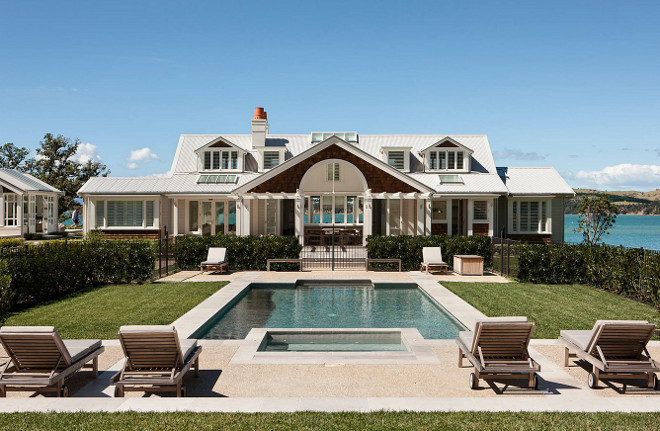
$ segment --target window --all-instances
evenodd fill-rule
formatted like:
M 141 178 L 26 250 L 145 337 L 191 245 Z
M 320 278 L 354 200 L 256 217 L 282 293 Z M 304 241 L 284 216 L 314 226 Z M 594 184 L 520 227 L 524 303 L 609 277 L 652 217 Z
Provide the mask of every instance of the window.
M 263 167 L 265 169 L 271 169 L 277 166 L 280 162 L 279 158 L 281 154 L 277 151 L 265 151 L 263 157 L 264 158 Z
M 96 211 L 95 218 L 95 226 L 97 227 L 101 227 L 105 226 L 104 218 L 105 208 L 105 202 L 103 201 L 98 201 L 96 202 L 95 211 Z
M 4 222 L 5 226 L 17 226 L 18 224 L 17 208 L 18 200 L 16 194 L 4 194 Z
M 220 150 L 216 150 L 214 151 L 206 151 L 203 153 L 202 160 L 203 170 L 238 170 L 238 151 Z
M 278 200 L 274 199 L 268 199 L 266 202 L 266 235 L 277 235 Z
M 405 167 L 405 159 L 404 161 L 405 151 L 388 151 L 388 164 L 393 167 L 402 171 Z
M 487 201 L 474 201 L 473 206 L 473 219 L 481 221 L 488 220 L 488 205 Z
M 53 196 L 49 196 L 47 202 L 47 206 L 48 224 L 52 226 L 55 222 L 55 199 Z
M 203 201 L 201 206 L 202 210 L 202 235 L 211 235 L 212 231 L 211 225 L 213 220 L 212 206 L 212 202 L 208 201 Z
M 447 201 L 441 201 L 434 200 L 432 203 L 432 222 L 441 221 L 447 221 Z
M 340 165 L 337 163 L 331 163 L 327 165 L 327 181 L 340 181 Z
M 441 185 L 446 184 L 462 184 L 464 183 L 462 177 L 459 175 L 438 175 L 440 182 Z
M 428 155 L 429 165 L 429 170 L 463 170 L 467 169 L 466 162 L 466 156 L 463 151 L 447 150 L 431 150 Z
M 215 174 L 203 174 L 198 177 L 197 184 L 236 184 L 238 177 L 237 175 Z
M 363 199 L 353 196 L 343 196 L 312 196 L 305 198 L 304 207 L 304 220 L 305 224 L 325 224 L 354 225 L 363 223 Z
M 352 143 L 357 143 L 358 139 L 357 132 L 311 132 L 311 142 L 316 143 L 321 142 L 329 138 L 334 135 L 347 142 Z
M 107 227 L 143 227 L 143 201 L 107 201 Z
M 23 197 L 23 226 L 27 227 L 28 225 L 28 198 L 25 194 Z
M 196 201 L 190 201 L 189 204 L 189 231 L 197 231 L 199 227 L 198 222 L 198 202 Z
M 400 199 L 389 199 L 389 235 L 397 235 L 401 234 L 401 203 Z
M 215 234 L 225 234 L 225 202 L 215 202 L 215 219 L 216 225 L 215 230 Z
M 236 234 L 236 202 L 232 201 L 229 201 L 227 207 L 228 205 L 228 216 L 227 218 L 228 224 L 227 228 L 228 234 Z
M 549 201 L 513 201 L 511 205 L 511 231 L 517 233 L 551 233 L 551 224 L 548 218 L 550 212 Z

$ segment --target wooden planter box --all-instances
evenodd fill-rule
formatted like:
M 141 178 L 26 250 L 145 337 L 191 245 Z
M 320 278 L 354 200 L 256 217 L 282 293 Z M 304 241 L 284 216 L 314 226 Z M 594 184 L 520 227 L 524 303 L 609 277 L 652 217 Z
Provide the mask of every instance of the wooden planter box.
M 453 255 L 453 268 L 456 273 L 460 275 L 483 275 L 483 264 L 484 260 L 483 257 L 475 255 Z

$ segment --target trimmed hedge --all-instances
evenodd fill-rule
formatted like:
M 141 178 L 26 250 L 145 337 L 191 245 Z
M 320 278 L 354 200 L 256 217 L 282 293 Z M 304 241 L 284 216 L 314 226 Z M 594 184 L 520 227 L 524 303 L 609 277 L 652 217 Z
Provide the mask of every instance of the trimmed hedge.
M 660 308 L 660 253 L 639 248 L 629 249 L 605 245 L 591 246 L 579 244 L 524 244 L 519 247 L 520 258 L 519 262 L 520 268 L 518 278 L 522 281 L 550 284 L 587 284 L 633 298 Z
M 132 241 L 111 241 L 51 242 L 38 246 L 28 246 L 3 252 L 0 256 L 6 263 L 7 274 L 11 277 L 10 290 L 14 296 L 14 303 L 25 305 L 41 303 L 93 285 L 104 283 L 118 283 L 143 282 L 149 280 L 152 276 L 155 265 L 155 249 L 153 241 L 136 240 Z
M 397 258 L 402 260 L 402 270 L 419 270 L 423 258 L 422 253 L 423 247 L 441 247 L 443 260 L 453 269 L 453 255 L 458 254 L 470 254 L 484 257 L 484 268 L 492 267 L 492 254 L 493 248 L 491 238 L 487 236 L 453 236 L 442 235 L 438 236 L 368 236 L 367 241 L 367 249 L 369 258 Z
M 267 259 L 284 258 L 299 258 L 301 247 L 296 236 L 248 236 L 218 235 L 216 236 L 192 236 L 178 237 L 176 241 L 176 256 L 177 264 L 180 269 L 198 269 L 200 262 L 205 261 L 209 247 L 227 247 L 227 261 L 230 269 L 234 271 L 243 270 L 266 270 Z

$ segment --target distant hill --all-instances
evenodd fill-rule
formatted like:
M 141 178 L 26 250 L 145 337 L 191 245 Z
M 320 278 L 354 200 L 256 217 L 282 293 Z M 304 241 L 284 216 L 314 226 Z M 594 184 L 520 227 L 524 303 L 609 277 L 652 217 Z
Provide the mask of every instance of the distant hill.
M 579 199 L 583 196 L 593 196 L 605 193 L 610 196 L 610 201 L 618 207 L 621 214 L 648 215 L 660 215 L 660 189 L 647 192 L 631 191 L 602 191 L 591 189 L 574 189 L 576 193 L 575 197 L 566 200 L 565 209 L 565 214 L 578 214 L 578 209 Z

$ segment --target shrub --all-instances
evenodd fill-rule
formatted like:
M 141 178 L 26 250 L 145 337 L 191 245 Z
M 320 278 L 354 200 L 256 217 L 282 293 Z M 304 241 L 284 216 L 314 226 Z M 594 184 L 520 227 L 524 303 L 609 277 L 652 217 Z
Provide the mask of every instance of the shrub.
M 521 281 L 552 284 L 567 284 L 578 283 L 587 284 L 633 298 L 658 307 L 660 306 L 660 253 L 639 248 L 633 249 L 603 245 L 592 246 L 577 244 L 525 244 L 520 246 L 520 269 L 518 277 Z
M 217 235 L 215 236 L 192 236 L 178 237 L 176 243 L 176 256 L 177 264 L 180 269 L 198 269 L 200 262 L 206 260 L 208 247 L 226 247 L 228 265 L 231 270 L 266 270 L 267 259 L 274 258 L 299 258 L 301 247 L 296 236 L 249 236 Z
M 40 240 L 44 237 L 43 236 L 42 234 L 34 233 L 26 233 L 23 237 L 27 240 Z
M 135 240 L 131 241 L 86 241 L 76 242 L 54 241 L 38 246 L 27 247 L 11 252 L 4 252 L 2 256 L 7 265 L 7 270 L 11 277 L 10 290 L 15 293 L 15 302 L 24 305 L 43 302 L 89 286 L 102 283 L 143 282 L 151 278 L 155 264 L 155 249 L 152 241 Z
M 489 236 L 449 236 L 445 235 L 435 236 L 401 236 L 368 236 L 367 241 L 367 250 L 369 258 L 396 258 L 401 259 L 403 270 L 419 270 L 423 258 L 422 253 L 423 247 L 441 247 L 443 259 L 451 269 L 453 266 L 453 256 L 457 254 L 472 254 L 484 257 L 484 265 L 489 268 L 492 264 L 492 243 Z
M 24 239 L 22 238 L 0 238 L 0 248 L 3 248 L 16 247 L 24 245 Z
M 14 292 L 10 287 L 11 277 L 8 272 L 8 267 L 6 261 L 0 261 L 0 326 L 3 324 L 11 308 L 13 302 Z

